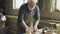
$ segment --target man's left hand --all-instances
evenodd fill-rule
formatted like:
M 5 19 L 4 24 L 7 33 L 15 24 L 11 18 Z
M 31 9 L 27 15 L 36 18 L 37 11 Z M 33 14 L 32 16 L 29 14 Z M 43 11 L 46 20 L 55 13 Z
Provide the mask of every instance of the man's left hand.
M 34 25 L 33 32 L 36 32 L 38 28 L 35 26 Z

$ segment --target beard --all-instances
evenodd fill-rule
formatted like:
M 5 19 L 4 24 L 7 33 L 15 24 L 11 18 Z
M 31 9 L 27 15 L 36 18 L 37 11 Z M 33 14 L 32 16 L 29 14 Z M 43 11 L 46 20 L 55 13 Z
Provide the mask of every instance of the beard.
M 29 10 L 33 10 L 35 8 L 36 4 L 32 4 L 28 5 Z

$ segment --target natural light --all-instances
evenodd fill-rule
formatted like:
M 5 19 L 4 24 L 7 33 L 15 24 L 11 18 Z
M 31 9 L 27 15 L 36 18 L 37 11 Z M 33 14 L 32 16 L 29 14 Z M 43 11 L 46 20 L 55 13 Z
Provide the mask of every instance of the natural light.
M 57 7 L 56 7 L 59 11 L 60 9 L 60 0 L 57 0 Z
M 20 7 L 23 3 L 27 3 L 27 0 L 13 0 L 13 9 L 19 9 Z
M 19 9 L 20 7 L 23 3 L 27 3 L 28 0 L 13 0 L 13 9 Z M 39 0 L 35 0 L 33 1 L 37 3 L 38 1 Z

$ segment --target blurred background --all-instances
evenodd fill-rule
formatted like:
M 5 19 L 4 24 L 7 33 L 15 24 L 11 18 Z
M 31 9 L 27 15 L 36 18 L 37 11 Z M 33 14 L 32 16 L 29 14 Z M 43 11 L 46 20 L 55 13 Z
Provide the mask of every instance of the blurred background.
M 28 0 L 0 0 L 0 22 L 1 26 L 0 27 L 0 31 L 2 31 L 5 33 L 6 31 L 7 33 L 5 34 L 17 34 L 17 21 L 19 9 L 22 4 L 27 3 Z M 38 27 L 39 29 L 43 28 L 48 27 L 48 28 L 53 27 L 56 31 L 57 29 L 57 28 L 56 24 L 60 24 L 60 0 L 38 0 L 37 6 L 38 5 L 40 9 L 40 19 L 41 19 L 39 24 Z M 0 33 L 4 34 L 2 32 Z M 60 30 L 60 26 L 59 29 Z M 52 26 L 52 25 L 53 25 L 54 26 Z M 59 31 L 59 32 L 60 32 L 60 31 Z

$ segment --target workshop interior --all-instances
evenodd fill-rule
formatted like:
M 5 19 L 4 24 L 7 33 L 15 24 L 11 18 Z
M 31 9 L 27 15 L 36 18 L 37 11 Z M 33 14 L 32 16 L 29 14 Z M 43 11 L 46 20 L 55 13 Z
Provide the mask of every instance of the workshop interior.
M 38 0 L 38 2 L 36 3 L 39 7 L 40 11 L 40 21 L 37 27 L 38 27 L 38 29 L 36 33 L 37 34 L 60 34 L 60 0 Z M 0 0 L 0 34 L 17 34 L 17 23 L 18 17 L 19 9 L 21 6 L 23 4 L 28 2 L 28 0 Z M 30 33 L 28 32 L 30 31 L 26 31 L 26 33 L 27 34 L 27 32 Z

